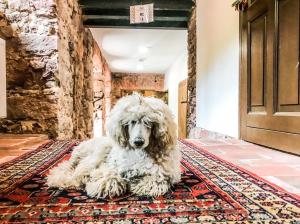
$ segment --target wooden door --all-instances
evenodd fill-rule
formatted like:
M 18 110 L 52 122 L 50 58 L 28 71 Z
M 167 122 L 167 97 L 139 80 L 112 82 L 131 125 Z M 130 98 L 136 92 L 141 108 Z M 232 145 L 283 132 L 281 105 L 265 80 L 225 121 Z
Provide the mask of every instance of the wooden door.
M 241 137 L 248 141 L 293 153 L 300 154 L 300 108 L 299 63 L 299 16 L 300 0 L 249 0 L 249 7 L 246 12 L 241 13 L 241 123 Z
M 187 93 L 187 80 L 184 80 L 179 83 L 178 96 L 178 137 L 181 138 L 186 138 L 187 136 L 187 98 L 188 100 Z

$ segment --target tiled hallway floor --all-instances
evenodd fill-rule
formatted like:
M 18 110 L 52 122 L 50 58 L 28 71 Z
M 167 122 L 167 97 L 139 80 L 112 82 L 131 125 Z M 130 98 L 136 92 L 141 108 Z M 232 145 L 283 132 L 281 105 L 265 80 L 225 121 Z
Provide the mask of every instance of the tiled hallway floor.
M 260 176 L 272 183 L 277 185 L 292 193 L 300 195 L 300 156 L 297 156 L 274 150 L 238 140 L 231 140 L 233 139 L 223 140 L 198 139 L 194 141 L 203 148 L 207 150 L 211 153 L 227 161 L 239 166 Z
M 300 157 L 262 147 L 239 140 L 220 140 L 202 139 L 192 140 L 205 149 L 219 157 L 254 173 L 292 193 L 300 195 Z M 43 135 L 4 135 L 0 134 L 0 164 L 10 160 L 27 152 L 36 148 L 40 145 L 47 142 L 47 136 Z
M 35 149 L 39 146 L 48 141 L 48 137 L 45 135 L 20 135 L 4 134 L 0 134 L 0 164 L 11 160 L 27 152 Z

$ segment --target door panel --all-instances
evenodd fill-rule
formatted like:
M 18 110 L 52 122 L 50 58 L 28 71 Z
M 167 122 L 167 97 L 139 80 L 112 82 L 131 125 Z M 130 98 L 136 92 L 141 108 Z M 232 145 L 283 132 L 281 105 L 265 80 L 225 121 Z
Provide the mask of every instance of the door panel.
M 266 46 L 265 42 L 266 38 L 266 26 L 267 16 L 264 14 L 249 22 L 249 42 L 250 40 L 249 46 L 249 50 L 250 56 L 249 60 L 250 64 L 249 69 L 250 67 L 250 78 L 249 82 L 250 86 L 250 97 L 251 95 L 250 104 L 250 111 L 264 111 L 265 101 L 265 69 L 266 57 L 265 59 L 266 51 Z
M 278 69 L 277 73 L 278 85 L 278 106 L 277 111 L 282 112 L 295 112 L 299 111 L 299 63 L 298 65 L 299 57 L 299 0 L 286 0 L 284 1 L 278 1 L 278 29 L 276 30 L 276 34 L 278 38 L 278 44 L 277 48 L 278 56 Z
M 261 0 L 252 2 L 246 12 L 241 13 L 241 123 L 241 137 L 249 141 L 294 153 L 300 154 L 300 107 L 299 96 L 300 92 L 299 83 L 299 24 L 300 0 Z

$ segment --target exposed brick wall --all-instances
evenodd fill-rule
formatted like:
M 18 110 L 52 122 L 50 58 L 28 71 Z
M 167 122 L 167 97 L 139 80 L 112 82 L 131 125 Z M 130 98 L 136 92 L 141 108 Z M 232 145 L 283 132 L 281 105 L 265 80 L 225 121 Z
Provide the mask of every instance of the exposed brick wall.
M 111 78 L 111 73 L 108 65 L 103 55 L 102 54 L 98 45 L 95 40 L 94 45 L 93 67 L 94 97 L 94 121 L 97 120 L 101 120 L 102 126 L 102 134 L 105 135 L 106 131 L 105 127 L 106 123 L 106 116 L 107 114 L 110 110 L 110 94 L 111 84 L 110 82 Z
M 112 83 L 114 87 L 117 87 L 122 89 L 137 90 L 138 90 L 142 87 L 147 90 L 162 91 L 164 90 L 164 75 L 160 74 L 146 74 L 126 73 L 113 73 L 112 76 Z
M 105 135 L 106 131 L 106 127 L 105 124 L 106 118 L 110 111 L 112 107 L 112 80 L 111 73 L 107 64 L 106 62 L 106 64 L 104 67 L 104 82 L 105 86 L 104 93 L 104 101 L 105 105 L 103 108 L 103 132 Z
M 0 0 L 0 36 L 6 39 L 7 51 L 7 88 L 8 118 L 0 120 L 0 131 L 14 133 L 47 133 L 50 137 L 63 139 L 72 138 L 88 138 L 92 136 L 93 128 L 93 103 L 94 99 L 93 84 L 93 66 L 94 42 L 91 32 L 83 27 L 81 11 L 77 1 L 41 0 Z
M 196 127 L 196 68 L 196 44 L 197 40 L 196 31 L 196 12 L 195 7 L 192 12 L 190 20 L 188 26 L 188 102 L 187 123 L 187 135 L 189 136 L 190 131 L 195 127 Z
M 117 100 L 122 96 L 122 90 L 148 90 L 160 92 L 164 92 L 164 75 L 160 74 L 146 74 L 126 73 L 113 73 L 112 76 L 112 93 L 111 91 L 112 102 L 113 106 Z
M 94 107 L 94 125 L 102 125 L 102 127 L 99 127 L 96 131 L 99 129 L 102 132 L 98 134 L 102 134 L 103 130 L 103 125 L 102 123 L 103 117 L 103 108 L 105 104 L 104 99 L 104 84 L 103 65 L 101 52 L 95 40 L 94 45 L 93 66 L 93 79 L 94 95 L 94 99 L 93 103 Z

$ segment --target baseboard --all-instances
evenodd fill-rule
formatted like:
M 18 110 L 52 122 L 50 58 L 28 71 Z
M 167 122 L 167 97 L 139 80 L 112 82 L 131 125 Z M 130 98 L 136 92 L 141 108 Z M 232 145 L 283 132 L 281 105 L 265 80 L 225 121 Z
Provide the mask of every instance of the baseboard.
M 236 139 L 236 138 L 226 135 L 216 132 L 212 131 L 199 127 L 194 127 L 190 132 L 188 138 L 191 139 L 199 139 L 203 138 L 216 139 L 222 140 L 223 139 Z

